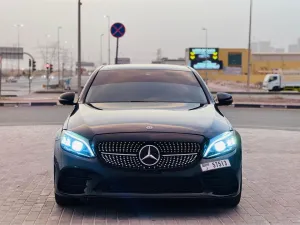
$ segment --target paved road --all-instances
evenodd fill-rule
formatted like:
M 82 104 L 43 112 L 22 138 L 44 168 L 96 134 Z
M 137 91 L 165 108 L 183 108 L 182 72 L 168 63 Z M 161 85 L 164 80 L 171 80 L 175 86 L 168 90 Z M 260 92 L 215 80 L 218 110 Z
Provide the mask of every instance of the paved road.
M 292 130 L 296 130 L 300 131 L 300 110 L 269 109 L 242 109 L 226 107 L 221 109 L 223 112 L 232 123 L 234 126 L 242 128 L 254 128 L 275 129 Z M 0 125 L 61 125 L 66 118 L 72 107 L 60 106 L 54 106 L 52 107 L 4 107 L 0 108 Z
M 60 127 L 57 125 L 47 125 L 43 126 L 0 126 L 0 225 L 15 225 L 19 224 L 30 225 L 97 225 L 176 225 L 200 225 L 264 224 L 281 225 L 300 224 L 300 179 L 299 160 L 300 132 L 288 131 L 240 129 L 243 140 L 243 193 L 240 205 L 234 209 L 227 209 L 198 200 L 192 201 L 132 201 L 128 200 L 118 201 L 105 201 L 101 199 L 94 201 L 87 205 L 65 208 L 61 208 L 55 204 L 53 190 L 53 148 L 55 132 Z M 47 112 L 45 116 L 53 117 L 60 112 L 66 114 L 66 109 L 58 109 Z M 25 116 L 36 111 L 30 111 L 15 109 L 18 115 L 26 111 Z M 57 117 L 57 121 L 62 119 L 63 115 Z
M 300 146 L 300 110 L 245 109 L 227 108 L 221 109 L 238 129 L 243 138 L 243 193 L 240 205 L 234 209 L 225 209 L 200 200 L 194 201 L 172 201 L 116 200 L 112 201 L 96 200 L 86 205 L 62 208 L 55 204 L 53 189 L 53 146 L 55 133 L 71 110 L 71 107 L 59 106 L 61 107 L 0 107 L 0 114 L 0 177 L 0 225 L 19 224 L 30 225 L 94 225 L 98 224 L 117 225 L 147 225 L 171 225 L 175 224 L 196 225 L 266 224 L 278 225 L 300 224 L 300 172 L 299 167 L 300 155 L 298 146 Z M 248 129 L 253 127 L 265 129 Z M 299 130 L 297 132 L 285 130 Z
M 19 79 L 17 83 L 5 83 L 5 81 L 2 85 L 2 90 L 1 94 L 4 95 L 16 95 L 20 96 L 25 95 L 29 93 L 29 84 L 28 79 L 27 79 L 23 77 Z M 42 87 L 42 86 L 45 82 L 45 79 L 39 78 L 34 78 L 31 84 L 31 91 L 36 91 L 44 89 Z

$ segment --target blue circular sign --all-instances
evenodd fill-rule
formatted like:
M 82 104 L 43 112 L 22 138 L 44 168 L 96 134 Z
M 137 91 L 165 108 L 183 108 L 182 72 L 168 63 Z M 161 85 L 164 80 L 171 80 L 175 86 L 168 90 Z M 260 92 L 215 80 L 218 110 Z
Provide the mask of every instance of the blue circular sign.
M 111 27 L 111 31 L 110 29 L 112 36 L 113 36 L 117 38 L 119 38 L 123 36 L 124 36 L 125 32 L 126 32 L 126 28 L 125 27 L 122 23 L 114 23 Z

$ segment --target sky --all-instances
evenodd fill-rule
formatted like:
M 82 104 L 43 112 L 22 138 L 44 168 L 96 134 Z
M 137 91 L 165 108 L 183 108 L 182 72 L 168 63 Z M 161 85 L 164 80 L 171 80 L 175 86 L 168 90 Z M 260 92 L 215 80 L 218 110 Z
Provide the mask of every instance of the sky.
M 115 22 L 123 22 L 126 28 L 126 33 L 120 40 L 119 57 L 130 57 L 133 63 L 149 63 L 156 58 L 157 49 L 161 48 L 162 56 L 170 58 L 184 57 L 185 49 L 191 47 L 205 47 L 205 32 L 201 29 L 205 27 L 208 31 L 208 46 L 223 48 L 247 48 L 248 41 L 250 0 L 82 0 L 82 61 L 89 61 L 100 64 L 101 54 L 100 36 L 104 33 L 102 49 L 103 62 L 108 62 L 108 20 L 103 15 L 109 15 L 111 19 L 111 24 Z M 54 53 L 54 47 L 58 39 L 57 28 L 61 25 L 60 36 L 61 48 L 68 50 L 68 58 L 73 57 L 74 62 L 77 61 L 77 12 L 78 0 L 0 0 L 0 46 L 7 47 L 17 46 L 18 40 L 17 29 L 13 24 L 21 24 L 25 25 L 20 30 L 20 46 L 24 47 L 24 51 L 31 53 L 36 59 L 38 66 L 42 66 L 44 62 L 43 53 L 44 55 L 48 46 L 49 59 Z M 275 47 L 285 47 L 289 44 L 295 43 L 300 35 L 300 30 L 298 26 L 300 4 L 300 0 L 253 0 L 253 13 L 252 40 L 261 41 L 271 41 Z M 115 56 L 116 39 L 111 36 L 111 63 Z M 29 59 L 25 56 L 21 63 L 21 67 L 27 67 Z M 57 56 L 52 56 L 53 64 L 57 62 Z M 70 59 L 65 62 L 70 64 Z

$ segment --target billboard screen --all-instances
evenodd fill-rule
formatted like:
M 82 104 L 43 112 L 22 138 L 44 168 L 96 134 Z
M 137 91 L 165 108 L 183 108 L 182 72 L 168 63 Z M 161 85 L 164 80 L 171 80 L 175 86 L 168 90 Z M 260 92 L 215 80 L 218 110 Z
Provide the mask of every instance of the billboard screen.
M 219 58 L 219 48 L 189 48 L 189 58 L 190 66 L 193 68 L 197 70 L 219 70 L 223 69 L 223 63 Z

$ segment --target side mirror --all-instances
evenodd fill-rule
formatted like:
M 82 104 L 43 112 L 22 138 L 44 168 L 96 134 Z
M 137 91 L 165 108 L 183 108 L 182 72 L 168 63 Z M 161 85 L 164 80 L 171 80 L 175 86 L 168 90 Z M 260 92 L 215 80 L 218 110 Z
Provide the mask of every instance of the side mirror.
M 227 106 L 232 104 L 233 102 L 233 100 L 232 95 L 231 95 L 227 93 L 217 93 L 217 102 L 218 100 L 217 106 Z
M 75 97 L 75 93 L 73 92 L 67 92 L 62 94 L 61 94 L 59 98 L 59 103 L 63 105 L 75 105 L 76 103 L 74 101 Z

